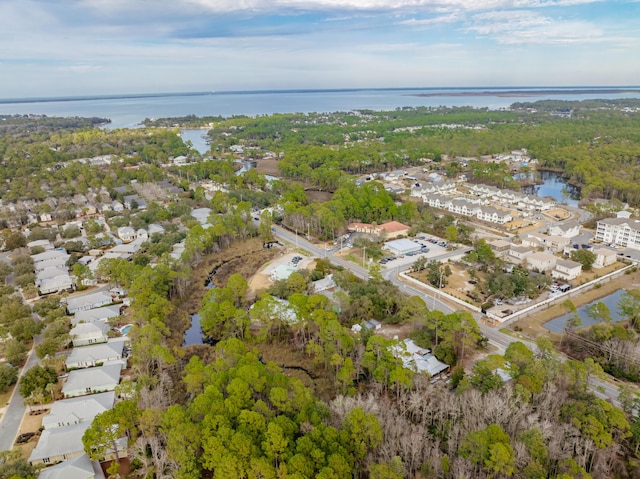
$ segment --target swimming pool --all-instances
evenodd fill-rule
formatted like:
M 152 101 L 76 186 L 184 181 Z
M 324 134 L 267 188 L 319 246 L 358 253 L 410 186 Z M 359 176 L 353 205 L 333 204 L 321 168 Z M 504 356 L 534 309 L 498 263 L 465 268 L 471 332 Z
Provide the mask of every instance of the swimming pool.
M 132 325 L 130 324 L 121 328 L 120 331 L 123 335 L 127 335 Z

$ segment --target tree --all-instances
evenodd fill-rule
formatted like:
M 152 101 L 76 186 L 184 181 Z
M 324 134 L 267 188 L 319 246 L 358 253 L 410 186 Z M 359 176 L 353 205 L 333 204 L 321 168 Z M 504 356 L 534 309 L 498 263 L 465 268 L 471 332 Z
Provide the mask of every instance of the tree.
M 458 233 L 456 228 L 455 225 L 450 225 L 446 227 L 445 232 L 445 237 L 449 243 L 455 243 L 458 239 Z
M 26 357 L 28 350 L 26 346 L 20 341 L 14 338 L 5 341 L 4 346 L 4 353 L 5 357 L 9 363 L 16 366 L 21 365 L 24 361 Z
M 512 476 L 515 471 L 515 456 L 510 439 L 506 432 L 497 424 L 491 424 L 487 428 L 470 433 L 461 445 L 460 454 L 480 466 L 489 473 L 492 477 L 498 475 Z
M 637 320 L 640 319 L 640 290 L 636 289 L 632 289 L 624 292 L 621 297 L 617 305 L 618 310 L 621 315 L 629 320 L 629 324 L 636 330 L 640 327 Z
M 82 438 L 85 451 L 93 460 L 101 460 L 105 458 L 110 454 L 114 455 L 116 461 L 119 461 L 118 446 L 118 440 L 125 437 L 129 442 L 136 437 L 137 420 L 139 413 L 135 400 L 125 400 L 115 404 L 113 408 L 102 413 L 96 416 L 92 422 L 91 426 L 85 432 Z
M 598 322 L 603 322 L 610 323 L 612 319 L 610 311 L 606 304 L 601 301 L 599 301 L 590 306 L 587 310 L 587 314 L 593 321 Z
M 56 371 L 53 368 L 36 365 L 27 371 L 22 377 L 20 381 L 20 394 L 26 398 L 35 393 L 40 393 L 44 394 L 46 386 L 52 383 L 56 383 L 58 379 Z
M 0 393 L 6 392 L 12 385 L 16 383 L 18 376 L 18 369 L 8 364 L 0 364 Z
M 76 279 L 76 286 L 78 290 L 84 290 L 87 286 L 84 284 L 85 280 L 93 279 L 93 274 L 88 266 L 80 263 L 75 263 L 72 269 L 72 274 Z
M 582 264 L 582 270 L 590 270 L 595 262 L 597 255 L 591 251 L 587 249 L 580 249 L 578 250 L 573 250 L 571 253 L 571 258 L 572 260 Z
M 19 232 L 11 232 L 5 239 L 5 250 L 12 251 L 18 248 L 26 247 L 27 242 L 27 238 Z
M 21 457 L 21 452 L 18 448 L 13 450 L 0 452 L 0 478 L 5 479 L 35 479 L 39 476 L 36 470 L 25 458 Z

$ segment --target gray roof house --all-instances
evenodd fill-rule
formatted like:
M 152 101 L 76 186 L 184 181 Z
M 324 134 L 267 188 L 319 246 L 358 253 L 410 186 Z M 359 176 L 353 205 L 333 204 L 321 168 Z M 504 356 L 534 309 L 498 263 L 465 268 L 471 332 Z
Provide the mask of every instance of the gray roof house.
M 99 291 L 97 292 L 74 296 L 67 298 L 67 310 L 70 315 L 78 312 L 92 309 L 111 304 L 113 301 L 111 295 L 105 291 Z
M 109 391 L 113 391 L 119 383 L 122 365 L 117 363 L 94 368 L 75 370 L 70 372 L 68 377 L 62 388 L 62 392 L 65 398 L 75 397 Z
M 121 305 L 117 304 L 78 312 L 71 318 L 71 324 L 74 326 L 80 323 L 91 323 L 99 321 L 104 322 L 111 318 L 119 316 Z
M 74 347 L 83 346 L 100 343 L 106 343 L 108 339 L 107 334 L 111 327 L 104 322 L 96 322 L 90 323 L 80 323 L 70 330 L 70 334 Z
M 110 338 L 107 343 L 97 344 L 91 346 L 79 347 L 74 348 L 71 353 L 67 358 L 65 364 L 67 369 L 76 369 L 89 368 L 115 361 L 122 360 L 124 347 L 127 337 Z
M 68 426 L 85 422 L 90 422 L 99 414 L 113 407 L 115 400 L 115 393 L 111 391 L 103 393 L 55 401 L 53 404 L 49 413 L 43 417 L 42 425 L 46 429 L 51 429 Z
M 402 360 L 404 367 L 419 373 L 426 373 L 433 378 L 449 370 L 449 366 L 439 361 L 428 349 L 424 349 L 418 346 L 410 339 L 406 339 L 393 347 L 393 351 L 394 355 Z
M 66 460 L 49 468 L 43 470 L 38 474 L 38 479 L 106 479 L 98 461 L 92 461 L 85 453 L 72 459 Z
M 32 465 L 41 464 L 50 464 L 74 458 L 84 454 L 84 449 L 82 441 L 82 437 L 84 433 L 90 426 L 90 421 L 78 424 L 59 428 L 45 429 L 41 435 L 36 446 L 29 457 L 29 461 Z

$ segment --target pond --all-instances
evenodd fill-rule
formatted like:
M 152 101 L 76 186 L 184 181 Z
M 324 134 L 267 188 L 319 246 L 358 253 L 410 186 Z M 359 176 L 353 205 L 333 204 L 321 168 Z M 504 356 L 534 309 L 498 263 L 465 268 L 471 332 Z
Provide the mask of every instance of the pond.
M 557 203 L 564 204 L 571 206 L 577 206 L 580 199 L 580 193 L 579 189 L 567 184 L 563 179 L 560 173 L 551 171 L 541 171 L 537 172 L 533 172 L 543 183 L 538 185 L 526 186 L 522 188 L 522 192 L 542 197 L 552 197 Z M 513 176 L 517 179 L 518 175 Z
M 181 137 L 184 142 L 190 141 L 195 149 L 203 155 L 209 151 L 210 147 L 206 136 L 208 131 L 207 129 L 184 129 L 179 132 Z
M 200 324 L 200 320 L 199 316 L 197 313 L 190 315 L 191 322 L 191 326 L 185 331 L 184 338 L 183 347 L 194 345 L 199 345 L 204 344 L 202 330 Z
M 588 308 L 598 302 L 603 302 L 609 309 L 611 313 L 612 323 L 626 319 L 619 314 L 617 305 L 620 299 L 625 292 L 625 289 L 620 289 L 603 298 L 594 301 L 578 308 L 577 309 L 577 313 L 582 322 L 582 327 L 593 326 L 596 322 L 588 316 Z M 546 322 L 544 326 L 547 330 L 558 333 L 562 333 L 567 320 L 573 316 L 573 313 L 569 313 Z

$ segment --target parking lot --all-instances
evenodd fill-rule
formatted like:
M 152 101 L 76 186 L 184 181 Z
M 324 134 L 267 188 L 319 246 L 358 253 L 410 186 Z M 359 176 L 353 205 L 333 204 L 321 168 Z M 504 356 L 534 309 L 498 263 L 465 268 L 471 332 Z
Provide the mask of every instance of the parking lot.
M 408 253 L 402 257 L 388 256 L 380 261 L 381 267 L 388 270 L 393 268 L 404 269 L 413 264 L 419 258 L 424 257 L 428 260 L 439 256 L 448 252 L 448 244 L 440 238 L 430 235 L 420 234 L 417 239 L 412 240 L 421 246 L 426 249 L 420 251 Z

